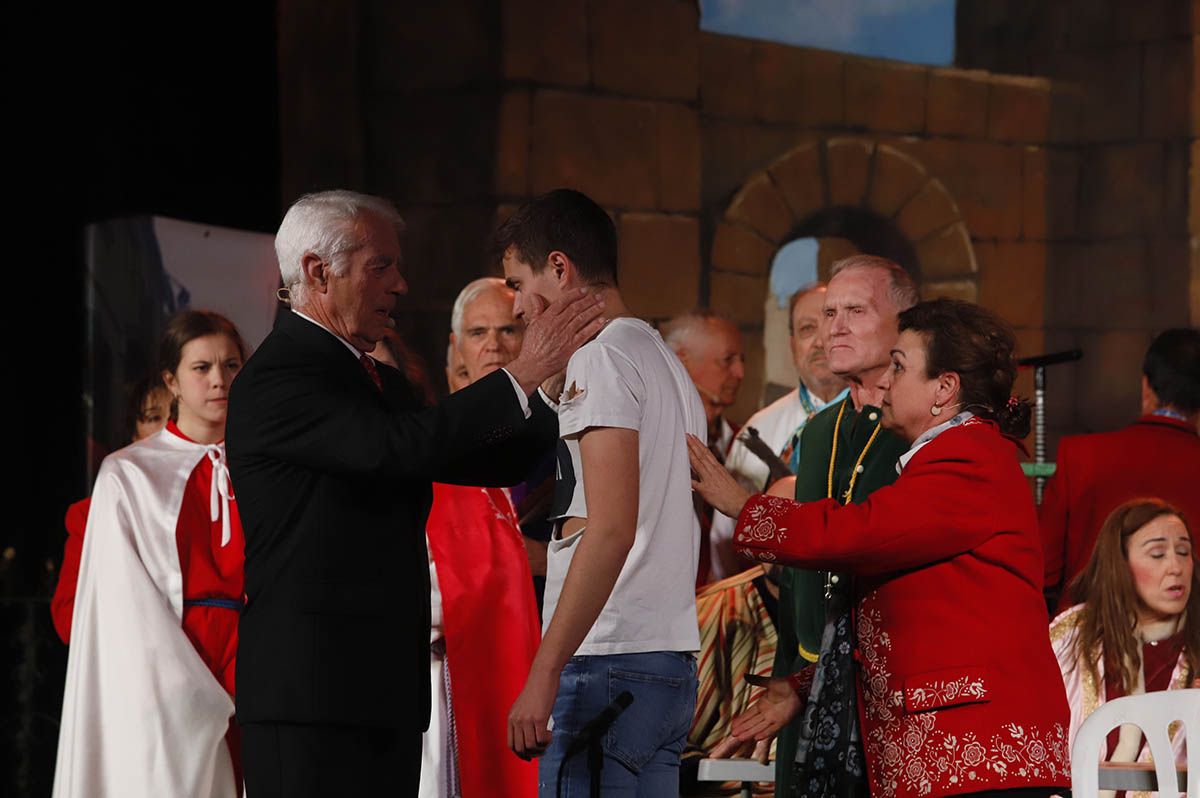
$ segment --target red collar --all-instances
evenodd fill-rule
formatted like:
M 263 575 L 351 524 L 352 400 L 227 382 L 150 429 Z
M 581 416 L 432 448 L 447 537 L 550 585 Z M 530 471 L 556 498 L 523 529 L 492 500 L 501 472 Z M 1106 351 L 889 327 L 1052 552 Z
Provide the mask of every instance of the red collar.
M 1187 421 L 1166 416 L 1148 414 L 1139 417 L 1135 423 L 1140 424 L 1151 424 L 1169 427 L 1188 433 L 1194 436 L 1199 434 L 1195 426 Z
M 167 431 L 184 440 L 193 443 L 199 443 L 192 439 L 180 430 L 175 420 L 172 419 L 167 421 L 166 428 Z M 223 443 L 223 439 L 217 443 Z

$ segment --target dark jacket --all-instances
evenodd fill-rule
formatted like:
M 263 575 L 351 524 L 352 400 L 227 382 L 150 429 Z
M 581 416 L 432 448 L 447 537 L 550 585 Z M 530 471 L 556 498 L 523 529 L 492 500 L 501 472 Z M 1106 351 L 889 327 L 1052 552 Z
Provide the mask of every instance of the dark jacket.
M 246 605 L 240 622 L 237 673 L 237 716 L 241 723 L 312 723 L 424 730 L 430 717 L 429 661 L 430 593 L 425 527 L 433 481 L 491 486 L 518 482 L 554 442 L 557 432 L 556 414 L 537 399 L 531 401 L 532 418 L 525 420 L 509 376 L 498 371 L 427 410 L 400 372 L 380 364 L 381 393 L 363 367 L 334 335 L 287 311 L 232 384 L 227 425 L 227 451 L 246 539 Z

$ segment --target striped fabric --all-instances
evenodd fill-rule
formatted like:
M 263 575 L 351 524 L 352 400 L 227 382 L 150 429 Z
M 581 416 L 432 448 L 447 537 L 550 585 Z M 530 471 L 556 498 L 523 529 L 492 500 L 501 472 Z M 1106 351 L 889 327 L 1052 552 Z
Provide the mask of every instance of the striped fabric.
M 763 690 L 744 683 L 744 676 L 750 673 L 770 677 L 777 646 L 777 633 L 753 581 L 765 573 L 761 565 L 707 586 L 697 594 L 697 608 L 701 642 L 698 667 L 699 685 L 695 716 L 688 737 L 689 750 L 709 751 L 729 734 L 731 719 L 744 711 Z

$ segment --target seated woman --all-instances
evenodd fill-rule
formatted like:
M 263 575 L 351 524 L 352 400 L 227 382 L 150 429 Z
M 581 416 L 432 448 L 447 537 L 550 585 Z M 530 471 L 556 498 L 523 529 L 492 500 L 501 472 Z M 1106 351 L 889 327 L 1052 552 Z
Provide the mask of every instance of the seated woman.
M 241 793 L 239 733 L 234 720 L 234 681 L 239 613 L 244 597 L 244 537 L 225 458 L 224 441 L 229 388 L 245 357 L 245 347 L 233 323 L 216 313 L 185 310 L 169 322 L 159 352 L 163 381 L 173 398 L 172 418 L 164 429 L 106 457 L 96 479 L 80 557 L 53 794 L 58 798 L 153 798 L 233 798 Z
M 1059 615 L 1050 626 L 1050 639 L 1059 661 L 1071 711 L 1070 737 L 1072 744 L 1077 731 L 1090 712 L 1111 698 L 1162 690 L 1187 688 L 1200 674 L 1200 574 L 1187 525 L 1176 509 L 1156 499 L 1136 500 L 1120 506 L 1105 520 L 1088 564 L 1068 588 L 1076 605 Z M 1109 733 L 1104 761 L 1150 761 L 1138 727 L 1127 724 Z M 1179 728 L 1171 739 L 1178 763 L 1185 764 L 1184 731 Z
M 699 492 L 719 510 L 738 519 L 733 544 L 743 555 L 769 562 L 854 575 L 856 652 L 861 700 L 857 720 L 872 798 L 981 794 L 1016 789 L 1023 796 L 1053 794 L 1069 784 L 1068 706 L 1044 624 L 1039 531 L 1031 493 L 1019 465 L 1012 439 L 1028 432 L 1028 407 L 1009 398 L 1015 373 L 1014 335 L 997 317 L 973 304 L 947 300 L 920 303 L 899 315 L 900 335 L 880 387 L 885 393 L 882 423 L 912 445 L 896 464 L 901 476 L 860 504 L 842 505 L 832 498 L 803 504 L 771 495 L 750 496 L 715 462 L 702 441 L 688 440 Z M 839 729 L 816 729 L 811 756 L 851 757 L 829 743 L 842 736 Z M 748 724 L 756 740 L 773 733 L 772 723 Z

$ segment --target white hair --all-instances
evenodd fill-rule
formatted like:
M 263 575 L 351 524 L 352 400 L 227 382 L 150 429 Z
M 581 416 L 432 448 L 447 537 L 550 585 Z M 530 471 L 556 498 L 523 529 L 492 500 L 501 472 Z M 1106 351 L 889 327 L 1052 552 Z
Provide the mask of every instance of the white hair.
M 664 341 L 678 356 L 688 349 L 688 345 L 695 334 L 707 332 L 711 323 L 721 323 L 734 327 L 733 323 L 724 316 L 706 308 L 698 308 L 672 318 L 665 326 Z
M 472 281 L 460 291 L 453 306 L 451 320 L 451 330 L 460 340 L 463 333 L 463 316 L 468 305 L 486 291 L 506 288 L 506 284 L 503 279 L 496 277 L 484 277 Z
M 304 195 L 294 202 L 283 218 L 275 239 L 275 249 L 284 286 L 288 291 L 290 302 L 296 308 L 307 304 L 309 299 L 302 262 L 306 254 L 314 254 L 330 265 L 334 274 L 343 275 L 347 267 L 344 257 L 362 244 L 354 225 L 363 214 L 374 214 L 394 227 L 398 236 L 404 231 L 404 222 L 390 201 L 382 198 L 346 190 L 332 190 Z
M 900 265 L 886 258 L 871 255 L 857 254 L 838 261 L 832 265 L 830 280 L 842 272 L 859 269 L 875 269 L 883 272 L 888 281 L 887 292 L 896 309 L 897 314 L 920 302 L 919 292 L 911 275 Z

